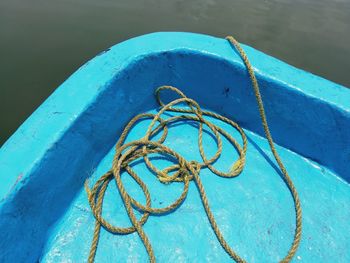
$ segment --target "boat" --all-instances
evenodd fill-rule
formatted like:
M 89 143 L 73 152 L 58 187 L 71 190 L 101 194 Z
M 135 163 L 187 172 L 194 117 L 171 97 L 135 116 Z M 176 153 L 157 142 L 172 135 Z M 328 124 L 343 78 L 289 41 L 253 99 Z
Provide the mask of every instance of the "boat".
M 162 32 L 139 36 L 118 44 L 102 52 L 82 66 L 60 86 L 53 93 L 17 130 L 0 149 L 0 262 L 86 262 L 89 256 L 96 222 L 83 184 L 91 185 L 111 168 L 116 144 L 125 126 L 133 116 L 143 112 L 156 112 L 159 107 L 154 96 L 155 88 L 166 85 L 179 88 L 187 97 L 195 100 L 203 108 L 220 114 L 235 121 L 243 128 L 247 139 L 247 149 L 244 168 L 236 178 L 215 177 L 208 168 L 201 171 L 201 179 L 217 223 L 230 247 L 247 262 L 275 262 L 281 260 L 290 248 L 296 231 L 296 213 L 295 204 L 266 138 L 247 67 L 239 54 L 226 39 L 201 34 L 178 32 Z M 300 242 L 291 262 L 350 262 L 350 131 L 350 89 L 287 64 L 246 45 L 242 46 L 249 59 L 260 87 L 268 124 L 278 152 L 298 193 L 302 212 L 302 229 Z M 231 262 L 232 258 L 220 244 L 209 222 L 195 183 L 190 181 L 186 198 L 180 206 L 165 215 L 150 216 L 143 228 L 152 244 L 157 262 Z M 112 233 L 101 227 L 95 262 L 146 262 L 149 256 L 137 232 L 126 235 Z M 102 215 L 113 224 L 128 228 L 131 223 L 116 185 L 111 182 L 110 191 L 106 193 Z M 174 125 L 175 132 L 169 144 L 188 158 L 199 153 L 197 148 L 190 146 L 198 132 L 191 126 Z M 152 204 L 158 207 L 173 202 L 182 190 L 183 184 L 163 184 L 153 182 L 150 189 L 156 193 L 152 195 Z M 222 158 L 216 165 L 226 170 L 237 155 L 224 140 Z M 130 193 L 142 203 L 146 201 L 142 192 L 134 181 L 125 178 L 124 182 Z M 136 140 L 147 130 L 147 124 L 140 124 L 127 137 Z M 215 154 L 215 143 L 210 135 L 204 133 L 205 149 Z M 142 174 L 149 172 L 145 166 L 134 167 Z M 166 93 L 163 98 L 169 100 L 175 95 Z M 225 126 L 235 137 L 237 132 Z M 157 163 L 168 162 L 160 158 Z M 142 212 L 136 211 L 136 216 L 140 217 Z

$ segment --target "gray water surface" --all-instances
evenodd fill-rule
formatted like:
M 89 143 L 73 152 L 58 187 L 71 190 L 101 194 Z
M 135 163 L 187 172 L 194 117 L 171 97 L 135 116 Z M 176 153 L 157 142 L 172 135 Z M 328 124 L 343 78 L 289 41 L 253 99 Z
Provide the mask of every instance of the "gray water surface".
M 350 0 L 172 0 L 124 0 L 0 0 L 0 146 L 28 116 L 50 95 L 52 91 L 81 65 L 101 51 L 121 41 L 137 35 L 158 31 L 187 31 L 204 33 L 221 37 L 232 34 L 240 41 L 296 66 L 344 85 L 350 87 Z

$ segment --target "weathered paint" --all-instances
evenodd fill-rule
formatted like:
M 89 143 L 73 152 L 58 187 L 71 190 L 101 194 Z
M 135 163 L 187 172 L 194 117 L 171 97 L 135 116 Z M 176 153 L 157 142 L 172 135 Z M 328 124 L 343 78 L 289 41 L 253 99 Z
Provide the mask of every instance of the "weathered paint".
M 92 220 L 82 188 L 83 182 L 88 175 L 98 176 L 108 168 L 113 146 L 123 125 L 136 113 L 156 107 L 153 95 L 154 87 L 166 84 L 177 86 L 205 107 L 237 120 L 249 132 L 250 140 L 246 171 L 239 178 L 229 181 L 208 174 L 202 175 L 206 185 L 216 185 L 215 189 L 207 187 L 209 196 L 218 221 L 229 241 L 242 257 L 254 262 L 274 261 L 280 258 L 291 242 L 294 227 L 292 202 L 287 190 L 273 167 L 266 142 L 256 134 L 263 134 L 254 97 L 242 62 L 225 40 L 203 35 L 184 33 L 155 33 L 132 39 L 117 45 L 86 63 L 53 93 L 0 149 L 0 174 L 1 178 L 0 197 L 0 262 L 47 260 L 45 261 L 85 261 L 92 234 Z M 350 176 L 347 171 L 350 161 L 350 90 L 326 80 L 295 68 L 244 45 L 257 74 L 273 136 L 280 146 L 279 150 L 299 190 L 304 210 L 304 236 L 295 261 L 314 262 L 327 261 L 350 262 L 350 228 L 348 223 L 350 216 Z M 195 187 L 191 186 L 190 194 L 184 205 L 174 213 L 163 217 L 153 218 L 144 226 L 154 245 L 157 257 L 163 261 L 228 260 L 211 232 L 198 198 Z M 114 236 L 103 233 L 97 257 L 100 261 L 117 258 L 144 261 L 146 255 L 138 236 Z M 128 222 L 119 210 L 117 214 L 123 224 Z M 180 149 L 188 144 L 177 143 Z

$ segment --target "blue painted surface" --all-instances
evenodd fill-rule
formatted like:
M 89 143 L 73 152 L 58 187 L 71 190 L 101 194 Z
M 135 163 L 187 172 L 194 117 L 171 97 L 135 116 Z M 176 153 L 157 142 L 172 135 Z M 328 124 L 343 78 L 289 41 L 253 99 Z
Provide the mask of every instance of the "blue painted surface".
M 294 227 L 292 201 L 283 183 L 263 153 L 270 155 L 265 141 L 258 136 L 262 131 L 255 101 L 246 71 L 241 61 L 225 40 L 202 35 L 185 33 L 156 33 L 132 39 L 117 45 L 85 64 L 55 91 L 0 149 L 0 174 L 2 183 L 0 189 L 0 262 L 26 261 L 32 262 L 40 258 L 49 261 L 59 261 L 57 255 L 84 261 L 92 234 L 92 216 L 86 209 L 86 197 L 82 191 L 83 180 L 97 168 L 95 176 L 106 170 L 112 154 L 110 150 L 116 141 L 121 128 L 133 115 L 156 107 L 153 95 L 155 87 L 165 84 L 177 86 L 204 106 L 236 120 L 249 131 L 250 141 L 246 171 L 238 178 L 223 184 L 223 179 L 208 175 L 203 177 L 205 185 L 217 184 L 217 188 L 208 188 L 210 199 L 219 223 L 230 242 L 244 258 L 258 262 L 280 259 L 288 247 Z M 282 156 L 300 193 L 304 211 L 304 236 L 295 261 L 314 262 L 330 261 L 346 262 L 350 261 L 350 228 L 348 223 L 350 216 L 350 175 L 347 170 L 350 162 L 350 91 L 346 88 L 290 66 L 244 45 L 256 72 L 260 84 L 270 126 Z M 196 256 L 203 259 L 224 261 L 228 259 L 215 239 L 204 216 L 195 188 L 191 186 L 190 195 L 183 206 L 172 215 L 151 219 L 145 228 L 155 246 L 156 255 L 159 259 L 188 260 Z M 146 255 L 137 236 L 122 237 L 103 234 L 98 259 L 127 258 L 127 253 L 122 248 L 135 247 L 129 256 L 143 262 Z M 164 231 L 175 231 L 174 239 L 162 235 L 155 229 L 155 224 Z M 203 248 L 192 238 L 194 229 Z M 173 225 L 168 224 L 169 216 L 174 218 Z M 117 211 L 124 223 L 122 212 Z M 192 219 L 198 228 L 193 229 Z M 232 202 L 224 202 L 228 196 Z
M 248 131 L 250 141 L 246 167 L 240 177 L 227 179 L 216 176 L 207 169 L 201 171 L 201 175 L 211 206 L 224 235 L 237 252 L 249 262 L 278 262 L 286 253 L 292 240 L 295 227 L 295 217 L 292 197 L 280 176 L 266 140 Z M 292 176 L 302 200 L 304 229 L 302 241 L 296 257 L 304 262 L 350 262 L 350 244 L 349 233 L 343 230 L 349 230 L 350 206 L 350 186 L 327 169 L 280 146 L 278 150 Z M 230 258 L 221 247 L 209 224 L 195 184 L 192 181 L 188 196 L 180 208 L 171 214 L 151 217 L 144 227 L 154 247 L 156 258 L 161 262 L 230 262 Z M 86 194 L 83 188 L 72 203 L 64 217 L 57 223 L 45 248 L 42 257 L 43 262 L 60 262 L 63 256 L 77 263 L 88 257 L 94 225 L 94 219 L 91 213 Z M 148 258 L 142 243 L 137 234 L 122 236 L 114 236 L 103 229 L 95 262 L 144 262 Z M 187 124 L 171 129 L 166 144 L 189 160 L 201 160 L 196 142 L 198 134 L 197 129 Z M 183 189 L 183 183 L 175 183 L 170 186 L 159 183 L 144 165 L 139 164 L 134 167 L 149 187 L 152 197 L 152 206 L 163 207 L 173 202 Z M 106 196 L 103 216 L 114 224 L 125 227 L 130 225 L 126 212 L 115 184 L 111 184 Z M 225 139 L 223 155 L 215 166 L 221 170 L 228 171 L 233 160 L 237 158 L 230 144 Z M 111 149 L 92 175 L 91 180 L 95 181 L 111 167 L 114 149 Z M 138 185 L 125 175 L 123 179 L 130 194 L 138 200 L 146 201 Z M 143 136 L 149 122 L 138 124 L 128 140 L 138 139 Z M 210 157 L 216 152 L 216 143 L 207 136 L 204 140 L 205 149 Z M 238 139 L 240 135 L 227 125 L 221 125 Z M 158 167 L 165 167 L 168 162 L 153 160 Z

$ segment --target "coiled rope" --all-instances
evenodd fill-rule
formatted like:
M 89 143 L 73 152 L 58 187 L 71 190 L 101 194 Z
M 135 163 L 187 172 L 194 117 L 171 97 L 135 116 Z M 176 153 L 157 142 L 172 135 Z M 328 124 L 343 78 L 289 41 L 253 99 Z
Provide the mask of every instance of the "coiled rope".
M 237 262 L 246 262 L 228 245 L 215 220 L 199 175 L 202 168 L 208 168 L 216 175 L 224 177 L 234 177 L 240 174 L 244 167 L 247 148 L 247 139 L 245 134 L 238 124 L 225 117 L 213 112 L 202 110 L 196 101 L 189 98 L 177 88 L 169 86 L 162 86 L 155 91 L 156 98 L 160 106 L 158 114 L 144 113 L 135 116 L 125 127 L 116 145 L 116 150 L 112 165 L 112 169 L 100 177 L 90 190 L 86 179 L 85 187 L 92 212 L 96 220 L 88 262 L 93 262 L 95 257 L 99 239 L 101 226 L 110 232 L 116 234 L 129 234 L 136 231 L 140 237 L 146 249 L 151 263 L 156 261 L 151 243 L 142 227 L 146 222 L 150 215 L 155 214 L 159 215 L 170 212 L 179 207 L 187 196 L 190 181 L 194 181 L 197 187 L 209 221 L 218 240 L 225 251 Z M 283 175 L 284 180 L 290 191 L 294 201 L 296 216 L 296 227 L 293 242 L 287 254 L 280 262 L 290 262 L 296 252 L 301 239 L 302 225 L 302 211 L 297 191 L 275 148 L 266 119 L 264 108 L 257 81 L 252 67 L 244 51 L 232 36 L 225 37 L 238 52 L 243 60 L 251 79 L 266 137 L 273 154 Z M 168 134 L 168 124 L 186 120 L 198 122 L 198 145 L 202 163 L 195 161 L 188 161 L 175 151 L 163 144 Z M 183 191 L 176 201 L 164 208 L 155 208 L 151 206 L 151 197 L 146 185 L 132 168 L 130 164 L 142 157 L 147 166 L 157 177 L 160 182 L 167 184 L 175 182 L 184 183 Z M 111 224 L 102 217 L 102 211 L 104 195 L 109 184 L 114 178 L 132 225 L 131 227 L 118 227 Z M 227 173 L 220 171 L 213 167 L 213 163 L 219 158 L 222 152 L 222 134 L 236 150 L 239 156 Z M 121 179 L 121 174 L 125 171 L 140 186 L 146 199 L 146 205 L 141 204 L 128 194 Z M 214 156 L 208 159 L 203 148 L 203 125 L 210 129 L 216 138 L 217 150 Z M 146 119 L 152 120 L 143 138 L 124 144 L 126 138 L 129 132 L 137 122 Z M 204 118 L 205 116 L 217 119 L 230 125 L 240 133 L 243 142 L 242 146 L 226 131 Z M 174 164 L 162 170 L 153 165 L 149 158 L 150 153 L 164 155 L 173 160 Z M 178 94 L 180 98 L 174 100 L 165 105 L 161 100 L 160 92 L 164 90 L 169 90 Z M 166 112 L 175 112 L 179 114 L 165 119 L 161 117 Z M 139 221 L 135 216 L 134 209 L 144 212 Z M 159 141 L 152 141 L 152 137 L 162 131 Z M 186 107 L 179 107 L 178 104 L 186 104 Z

